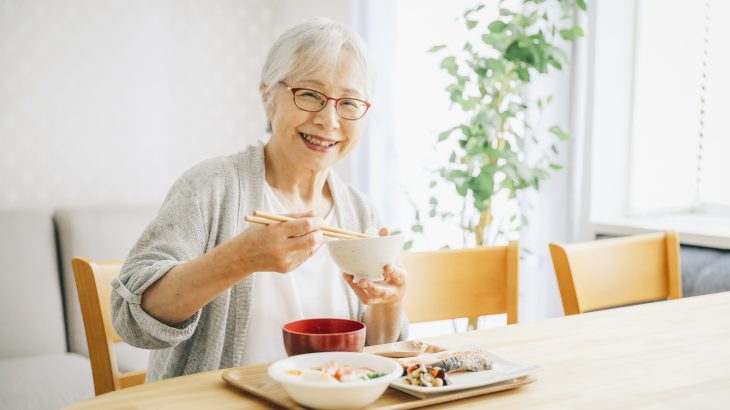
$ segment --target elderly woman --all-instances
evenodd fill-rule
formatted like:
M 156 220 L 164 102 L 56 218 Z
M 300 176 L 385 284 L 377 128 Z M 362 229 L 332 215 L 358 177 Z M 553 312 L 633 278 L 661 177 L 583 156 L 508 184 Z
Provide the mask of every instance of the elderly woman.
M 350 29 L 325 19 L 314 19 L 294 27 L 282 35 L 273 46 L 263 68 L 260 90 L 271 134 L 270 141 L 250 146 L 240 153 L 205 161 L 184 173 L 171 188 L 159 212 L 130 253 L 118 278 L 114 281 L 111 302 L 114 328 L 128 344 L 152 350 L 147 379 L 153 380 L 286 357 L 280 327 L 287 322 L 310 317 L 337 317 L 361 320 L 367 325 L 367 344 L 384 343 L 406 338 L 407 324 L 401 312 L 407 274 L 398 266 L 384 266 L 385 281 L 352 283 L 352 276 L 339 272 L 327 253 L 320 227 L 328 225 L 362 232 L 378 226 L 374 210 L 359 192 L 342 182 L 330 167 L 354 149 L 364 128 L 364 117 L 369 109 L 370 71 L 362 40 Z M 292 215 L 294 220 L 267 226 L 249 224 L 243 220 L 255 210 Z

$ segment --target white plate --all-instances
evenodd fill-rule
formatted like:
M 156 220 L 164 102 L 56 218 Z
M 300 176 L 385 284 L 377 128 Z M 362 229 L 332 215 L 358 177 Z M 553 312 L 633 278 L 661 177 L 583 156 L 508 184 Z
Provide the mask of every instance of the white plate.
M 441 387 L 434 387 L 416 386 L 404 383 L 402 377 L 391 382 L 390 386 L 404 392 L 416 395 L 420 397 L 425 394 L 440 394 L 490 385 L 530 375 L 540 370 L 541 366 L 526 364 L 522 364 L 508 361 L 488 352 L 483 351 L 493 362 L 493 368 L 489 370 L 477 372 L 466 372 L 449 375 L 447 377 L 449 384 Z

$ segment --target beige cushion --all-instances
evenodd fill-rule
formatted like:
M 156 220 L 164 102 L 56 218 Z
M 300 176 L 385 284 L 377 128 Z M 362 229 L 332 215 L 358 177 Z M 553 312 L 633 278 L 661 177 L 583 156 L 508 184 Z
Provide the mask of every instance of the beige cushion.
M 156 213 L 157 206 L 97 206 L 93 207 L 70 207 L 58 209 L 54 216 L 57 227 L 64 287 L 66 317 L 69 340 L 69 351 L 88 356 L 88 349 L 70 260 L 76 256 L 83 256 L 91 260 L 123 260 Z M 127 352 L 136 349 L 130 346 L 117 359 L 119 369 L 129 370 L 145 370 L 148 351 Z M 139 363 L 146 363 L 139 369 Z M 126 359 L 130 358 L 131 362 L 127 364 Z
M 93 379 L 89 360 L 79 355 L 70 353 L 54 355 L 49 355 L 0 360 L 0 408 L 17 410 L 28 409 L 38 410 L 49 409 L 57 409 L 76 402 L 94 397 Z
M 66 352 L 66 342 L 60 281 L 57 265 L 56 250 L 51 214 L 50 210 L 1 210 L 0 215 L 0 288 L 3 292 L 0 301 L 0 359 L 39 354 L 62 354 Z

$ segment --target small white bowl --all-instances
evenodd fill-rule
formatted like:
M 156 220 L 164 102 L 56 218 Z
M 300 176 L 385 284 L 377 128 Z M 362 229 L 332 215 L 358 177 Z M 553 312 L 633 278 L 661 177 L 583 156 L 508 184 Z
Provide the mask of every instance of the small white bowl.
M 301 405 L 317 409 L 352 409 L 361 408 L 372 403 L 380 397 L 387 388 L 391 382 L 402 376 L 403 369 L 401 365 L 390 359 L 366 353 L 346 352 L 321 352 L 293 356 L 276 362 L 269 366 L 268 371 L 269 376 L 281 384 L 292 399 Z M 311 377 L 294 376 L 286 374 L 286 370 L 307 370 L 321 367 L 327 362 L 333 360 L 342 365 L 347 365 L 353 368 L 367 367 L 379 373 L 385 373 L 385 375 L 369 380 L 338 383 L 331 383 Z
M 395 263 L 403 248 L 404 237 L 399 235 L 357 239 L 327 240 L 327 247 L 336 264 L 344 271 L 354 276 L 355 283 L 361 278 L 372 280 L 382 279 L 383 266 Z

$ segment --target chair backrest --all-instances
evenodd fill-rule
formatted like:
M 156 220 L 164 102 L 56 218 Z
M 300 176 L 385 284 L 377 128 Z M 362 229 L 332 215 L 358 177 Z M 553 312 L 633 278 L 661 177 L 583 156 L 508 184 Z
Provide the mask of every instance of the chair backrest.
M 560 291 L 565 314 L 570 315 L 600 309 L 658 300 L 682 298 L 681 269 L 679 259 L 679 245 L 676 233 L 669 231 L 664 233 L 654 233 L 563 245 L 553 243 L 549 245 Z
M 518 321 L 518 274 L 519 252 L 518 242 L 513 241 L 506 246 L 481 247 L 477 248 L 420 252 L 406 252 L 401 255 L 401 261 L 409 273 L 408 290 L 405 299 L 405 309 L 410 322 L 414 323 L 466 317 L 470 319 L 469 328 L 476 328 L 476 319 L 481 316 L 506 313 L 509 325 Z
M 116 358 L 114 353 L 113 344 L 122 341 L 112 325 L 110 316 L 111 312 L 110 300 L 112 288 L 111 284 L 120 272 L 123 261 L 92 262 L 84 258 L 76 257 L 72 259 L 72 264 L 86 336 L 96 395 L 143 383 L 146 372 L 142 371 L 120 374 L 117 368 Z

